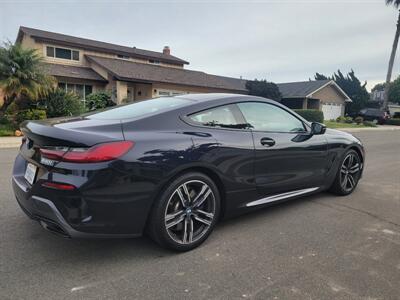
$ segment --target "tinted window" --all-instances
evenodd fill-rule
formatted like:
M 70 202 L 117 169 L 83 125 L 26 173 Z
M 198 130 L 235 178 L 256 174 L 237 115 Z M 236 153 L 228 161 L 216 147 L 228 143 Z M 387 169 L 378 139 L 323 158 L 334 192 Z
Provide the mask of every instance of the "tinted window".
M 71 50 L 60 48 L 56 48 L 55 56 L 58 58 L 67 59 L 71 59 Z
M 223 106 L 207 110 L 197 113 L 190 115 L 189 118 L 196 124 L 207 126 L 216 127 L 237 128 L 239 124 L 235 117 L 234 106 L 230 105 L 226 105 L 228 106 Z
M 302 122 L 298 119 L 289 113 L 282 109 L 276 106 L 264 103 L 256 102 L 245 102 L 243 103 L 239 103 L 238 105 L 244 116 L 247 122 L 252 126 L 253 130 L 261 131 L 284 132 L 293 132 L 304 131 L 304 126 Z
M 120 106 L 104 111 L 90 115 L 88 118 L 97 119 L 138 119 L 149 116 L 175 109 L 176 108 L 185 106 L 193 103 L 191 100 L 179 98 L 171 97 L 162 97 L 130 104 Z

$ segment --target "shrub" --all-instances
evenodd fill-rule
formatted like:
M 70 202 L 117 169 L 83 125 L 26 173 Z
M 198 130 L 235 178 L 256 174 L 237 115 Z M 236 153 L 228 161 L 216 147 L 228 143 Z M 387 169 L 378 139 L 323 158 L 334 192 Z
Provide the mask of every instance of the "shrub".
M 0 127 L 0 136 L 13 136 L 14 134 L 14 129 L 12 125 L 10 124 L 1 124 Z
M 310 122 L 317 122 L 322 123 L 324 120 L 323 112 L 318 110 L 312 109 L 295 109 L 294 111 L 304 118 L 305 119 Z
M 10 126 L 14 129 L 18 129 L 21 123 L 26 120 L 39 120 L 46 119 L 46 112 L 45 110 L 37 109 L 28 109 L 26 110 L 22 110 L 16 112 L 16 113 L 7 116 L 10 123 Z
M 104 91 L 100 91 L 100 92 L 93 93 L 87 96 L 86 99 L 86 106 L 87 110 L 91 111 L 99 109 L 102 109 L 110 106 L 114 106 L 115 104 L 111 99 L 111 94 L 109 93 Z
M 368 121 L 364 121 L 363 124 L 364 126 L 369 127 L 377 127 L 375 123 Z
M 397 119 L 392 119 L 386 120 L 385 124 L 392 125 L 400 126 L 400 119 L 396 118 Z
M 359 125 L 359 124 L 363 123 L 364 120 L 363 119 L 361 116 L 359 116 L 354 119 L 355 123 Z
M 348 124 L 354 123 L 353 122 L 353 118 L 351 117 L 345 117 L 344 120 L 345 118 L 344 122 Z
M 0 123 L 1 125 L 5 125 L 9 124 L 9 120 L 6 115 L 0 115 Z
M 346 121 L 346 117 L 340 116 L 336 119 L 336 122 L 341 123 L 345 123 Z
M 47 96 L 39 101 L 39 106 L 44 108 L 47 112 L 47 117 L 51 118 L 56 117 L 71 116 L 80 114 L 84 112 L 84 106 L 82 102 L 76 94 L 57 88 L 49 92 Z

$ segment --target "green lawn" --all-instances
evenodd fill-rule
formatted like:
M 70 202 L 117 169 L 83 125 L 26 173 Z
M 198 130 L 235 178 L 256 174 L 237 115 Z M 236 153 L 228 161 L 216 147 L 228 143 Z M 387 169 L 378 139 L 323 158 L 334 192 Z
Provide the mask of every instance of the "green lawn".
M 363 128 L 368 127 L 362 124 L 358 125 L 355 123 L 341 123 L 330 121 L 324 121 L 324 124 L 329 128 Z
M 15 132 L 13 128 L 10 125 L 0 124 L 0 137 L 3 136 L 14 136 L 14 132 Z

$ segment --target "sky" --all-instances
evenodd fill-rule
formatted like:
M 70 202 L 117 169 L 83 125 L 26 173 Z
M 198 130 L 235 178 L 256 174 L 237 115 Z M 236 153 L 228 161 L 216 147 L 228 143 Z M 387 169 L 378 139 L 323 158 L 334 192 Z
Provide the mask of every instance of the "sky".
M 389 57 L 394 37 L 398 12 L 394 7 L 385 5 L 384 0 L 274 0 L 254 1 L 250 0 L 212 1 L 151 1 L 121 1 L 84 1 L 48 0 L 36 1 L 0 0 L 0 41 L 10 40 L 14 42 L 20 25 L 24 26 L 150 50 L 159 51 L 166 45 L 170 46 L 171 54 L 191 62 L 187 69 L 198 70 L 213 74 L 250 79 L 266 79 L 277 83 L 309 80 L 317 72 L 329 75 L 339 69 L 344 73 L 353 69 L 361 81 L 366 81 L 369 89 L 377 83 L 385 80 Z M 394 78 L 400 74 L 399 59 L 396 59 L 393 74 Z

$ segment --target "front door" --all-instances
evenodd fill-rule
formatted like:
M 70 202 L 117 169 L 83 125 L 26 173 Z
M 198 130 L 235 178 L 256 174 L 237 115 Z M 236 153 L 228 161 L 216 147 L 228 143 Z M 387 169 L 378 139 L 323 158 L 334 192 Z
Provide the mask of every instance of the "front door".
M 326 138 L 322 135 L 316 135 L 306 138 L 300 138 L 305 136 L 307 129 L 301 120 L 294 115 L 279 106 L 262 102 L 243 102 L 238 104 L 247 122 L 252 129 L 253 138 L 255 149 L 255 175 L 257 188 L 261 197 L 293 191 L 315 189 L 321 186 L 326 171 L 327 161 L 327 143 Z

